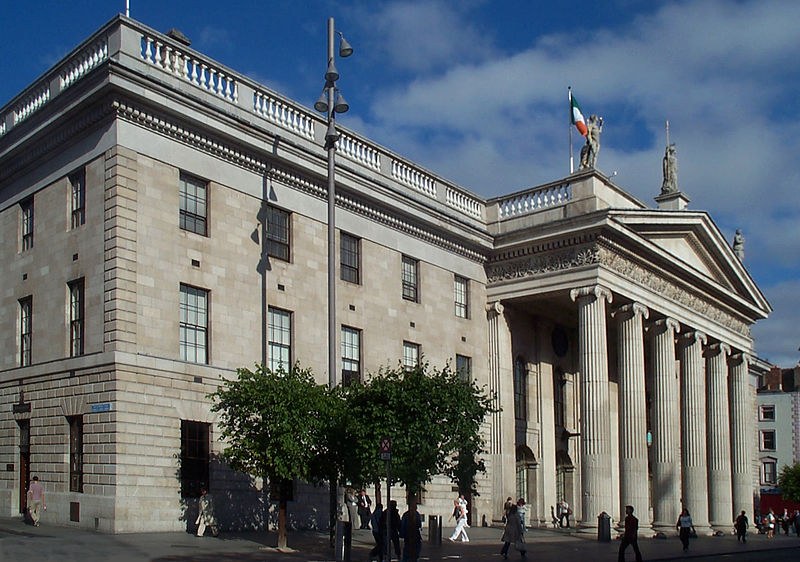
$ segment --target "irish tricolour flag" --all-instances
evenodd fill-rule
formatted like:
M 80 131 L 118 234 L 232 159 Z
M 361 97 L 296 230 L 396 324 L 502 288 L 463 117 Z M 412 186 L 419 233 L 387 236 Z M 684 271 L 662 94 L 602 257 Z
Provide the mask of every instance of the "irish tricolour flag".
M 588 132 L 583 114 L 577 101 L 570 91 L 571 119 L 571 123 L 575 125 L 582 136 L 587 137 Z

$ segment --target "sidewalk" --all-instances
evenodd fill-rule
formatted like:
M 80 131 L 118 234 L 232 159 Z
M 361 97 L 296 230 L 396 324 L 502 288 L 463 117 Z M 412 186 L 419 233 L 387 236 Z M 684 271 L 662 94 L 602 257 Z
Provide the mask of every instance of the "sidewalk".
M 143 533 L 119 535 L 108 535 L 65 526 L 52 526 L 45 522 L 37 528 L 26 525 L 19 519 L 0 518 L 0 561 L 11 561 L 31 559 L 58 562 L 92 562 L 96 561 L 131 562 L 150 561 L 154 562 L 300 561 L 320 562 L 333 560 L 333 551 L 328 542 L 328 534 L 310 531 L 289 532 L 288 543 L 293 552 L 283 553 L 274 549 L 277 539 L 276 533 L 223 533 L 220 538 L 205 537 L 201 538 L 185 533 Z M 746 545 L 737 543 L 733 536 L 699 538 L 691 540 L 689 553 L 684 554 L 677 536 L 660 540 L 641 537 L 639 544 L 645 560 L 713 559 L 726 554 L 740 554 L 732 560 L 747 560 L 772 557 L 791 558 L 800 555 L 800 538 L 779 536 L 771 540 L 751 534 Z M 599 562 L 616 560 L 619 542 L 599 543 L 591 536 L 582 535 L 559 529 L 531 529 L 526 535 L 529 560 L 567 562 L 573 560 Z M 469 543 L 452 543 L 447 539 L 453 528 L 443 528 L 444 541 L 441 546 L 423 545 L 422 560 L 459 560 L 465 562 L 500 559 L 502 529 L 473 527 L 468 530 L 471 539 Z M 373 544 L 371 531 L 355 530 L 353 540 L 351 561 L 367 561 Z M 519 560 L 513 546 L 509 554 L 509 560 Z M 629 547 L 626 559 L 635 559 Z

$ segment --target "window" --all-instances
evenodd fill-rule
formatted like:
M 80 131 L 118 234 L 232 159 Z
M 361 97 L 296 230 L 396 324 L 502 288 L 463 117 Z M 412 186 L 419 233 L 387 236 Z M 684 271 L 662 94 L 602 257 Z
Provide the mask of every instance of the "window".
M 455 313 L 456 317 L 464 318 L 468 318 L 468 279 L 456 275 L 454 278 L 454 291 Z
M 20 366 L 26 366 L 31 365 L 32 324 L 32 295 L 19 300 L 20 322 L 20 338 L 19 342 L 20 354 Z
M 267 208 L 267 233 L 266 237 L 267 245 L 267 254 L 283 261 L 290 261 L 290 214 L 284 210 L 269 206 Z
M 417 366 L 419 362 L 420 349 L 420 345 L 415 343 L 404 341 L 403 344 L 403 357 L 402 362 L 403 366 L 406 370 L 410 370 Z
M 418 261 L 408 256 L 403 256 L 402 261 L 402 295 L 404 299 L 419 303 L 418 286 Z
M 74 229 L 85 223 L 85 170 L 81 170 L 69 176 L 71 206 L 70 204 L 71 214 L 71 228 Z
M 69 314 L 70 340 L 69 355 L 72 357 L 83 355 L 84 351 L 84 279 L 82 278 L 68 283 L 69 297 Z
M 268 366 L 271 371 L 276 371 L 280 369 L 289 370 L 291 367 L 291 312 L 283 310 L 277 308 L 269 307 L 268 312 Z
M 760 443 L 762 451 L 775 451 L 776 445 L 775 430 L 762 430 L 760 433 Z
M 209 291 L 188 285 L 180 284 L 180 352 L 182 360 L 197 363 L 208 364 L 208 307 Z
M 523 420 L 527 420 L 527 371 L 525 363 L 522 357 L 518 357 L 514 363 L 514 377 L 513 381 L 514 395 L 514 410 L 516 419 Z
M 71 416 L 67 418 L 70 432 L 70 442 L 69 469 L 70 473 L 69 488 L 70 492 L 83 492 L 83 417 L 79 415 L 77 416 Z
M 22 251 L 30 250 L 33 246 L 34 238 L 34 202 L 33 197 L 31 197 L 20 203 L 22 219 L 21 242 Z
M 777 484 L 777 465 L 776 460 L 768 460 L 762 461 L 762 474 L 761 476 L 762 484 L 770 484 L 774 485 Z
M 471 357 L 460 355 L 456 355 L 456 371 L 461 378 L 466 381 L 470 381 L 471 379 L 472 368 L 471 367 Z
M 347 386 L 361 380 L 360 360 L 361 342 L 361 331 L 357 329 L 344 326 L 342 326 L 341 331 L 342 380 L 342 385 Z
M 553 372 L 553 383 L 554 411 L 555 425 L 558 427 L 565 427 L 565 391 L 566 379 L 563 371 L 560 367 L 556 367 Z
M 179 213 L 181 229 L 205 236 L 207 235 L 207 183 L 199 179 L 195 178 L 181 172 L 179 183 L 180 183 L 179 200 L 180 211 Z
M 340 276 L 342 280 L 357 284 L 360 284 L 360 241 L 358 238 L 342 232 L 340 238 L 340 267 L 341 271 Z
M 193 421 L 181 420 L 181 446 L 180 467 L 181 493 L 182 497 L 199 497 L 202 488 L 209 486 L 210 436 L 210 424 Z
M 759 408 L 759 421 L 775 421 L 775 405 L 761 405 Z

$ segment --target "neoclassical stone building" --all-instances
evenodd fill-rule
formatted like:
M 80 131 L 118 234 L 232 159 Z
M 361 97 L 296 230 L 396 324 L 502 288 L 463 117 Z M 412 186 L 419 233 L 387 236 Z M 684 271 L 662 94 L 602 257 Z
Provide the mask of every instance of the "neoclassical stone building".
M 0 505 L 7 516 L 24 511 L 26 484 L 34 473 L 44 480 L 51 519 L 114 532 L 181 529 L 193 520 L 194 498 L 204 482 L 226 500 L 220 516 L 225 527 L 261 525 L 265 498 L 259 481 L 230 471 L 217 458 L 223 448 L 206 395 L 240 366 L 299 361 L 327 382 L 327 208 L 325 122 L 316 113 L 193 51 L 178 35 L 165 35 L 118 15 L 0 110 L 0 467 Z M 706 212 L 688 210 L 682 192 L 659 198 L 651 209 L 594 169 L 488 201 L 353 132 L 342 130 L 337 146 L 336 245 L 337 382 L 363 378 L 386 364 L 449 361 L 495 394 L 502 409 L 486 422 L 487 470 L 472 501 L 473 524 L 499 518 L 505 496 L 526 497 L 534 524 L 549 521 L 551 506 L 564 497 L 584 526 L 591 527 L 602 510 L 618 519 L 623 505 L 634 504 L 643 527 L 672 527 L 682 500 L 700 528 L 729 527 L 734 510 L 752 510 L 758 475 L 754 432 L 755 382 L 748 365 L 755 352 L 749 328 L 771 308 Z M 291 516 L 297 526 L 327 524 L 325 492 L 297 482 Z M 447 514 L 453 485 L 436 480 L 422 493 L 421 512 Z

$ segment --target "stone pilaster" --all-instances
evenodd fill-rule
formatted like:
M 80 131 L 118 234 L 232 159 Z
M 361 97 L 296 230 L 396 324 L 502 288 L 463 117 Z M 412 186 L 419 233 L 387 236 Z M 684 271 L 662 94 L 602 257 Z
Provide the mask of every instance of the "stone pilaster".
M 706 437 L 707 433 L 706 416 L 706 390 L 705 367 L 701 349 L 706 340 L 705 333 L 694 331 L 682 335 L 679 340 L 680 368 L 681 410 L 682 492 L 682 503 L 689 511 L 696 528 L 703 532 L 703 528 L 708 528 L 708 501 Z
M 645 383 L 643 319 L 649 316 L 649 310 L 638 302 L 620 308 L 613 314 L 619 323 L 618 338 L 619 410 L 620 513 L 625 514 L 625 505 L 632 505 L 640 521 L 640 528 L 650 528 L 649 511 L 649 492 Z
M 751 467 L 750 436 L 753 430 L 753 413 L 749 407 L 750 399 L 748 377 L 748 356 L 743 353 L 736 353 L 731 357 L 730 374 L 730 417 L 732 494 L 733 512 L 738 513 L 744 509 L 752 520 L 753 510 L 753 489 Z
M 709 504 L 709 521 L 714 530 L 728 530 L 733 520 L 731 476 L 731 456 L 727 369 L 727 358 L 731 350 L 726 344 L 716 343 L 706 347 L 708 447 L 707 451 Z
M 487 520 L 498 519 L 503 515 L 504 496 L 516 489 L 514 435 L 515 422 L 513 408 L 499 408 L 490 417 L 489 462 L 491 466 L 492 486 L 495 496 L 491 500 L 492 512 L 487 514 Z M 498 302 L 487 305 L 488 333 L 488 344 L 489 394 L 494 397 L 496 407 L 502 404 L 514 404 L 513 387 L 513 372 L 510 330 L 504 312 L 504 306 Z
M 606 304 L 612 301 L 611 292 L 599 285 L 572 290 L 569 297 L 578 304 L 579 339 L 581 462 L 581 492 L 582 496 L 581 523 L 582 527 L 597 527 L 597 515 L 602 512 L 613 513 L 613 504 L 610 484 L 611 480 L 611 445 L 609 419 L 609 394 L 606 313 Z
M 681 505 L 681 466 L 679 446 L 680 419 L 676 412 L 680 412 L 679 397 L 678 372 L 676 366 L 675 335 L 680 329 L 679 323 L 670 317 L 655 322 L 648 327 L 653 361 L 653 383 L 652 429 L 653 435 L 652 452 L 653 500 L 654 529 L 662 532 L 673 531 Z

